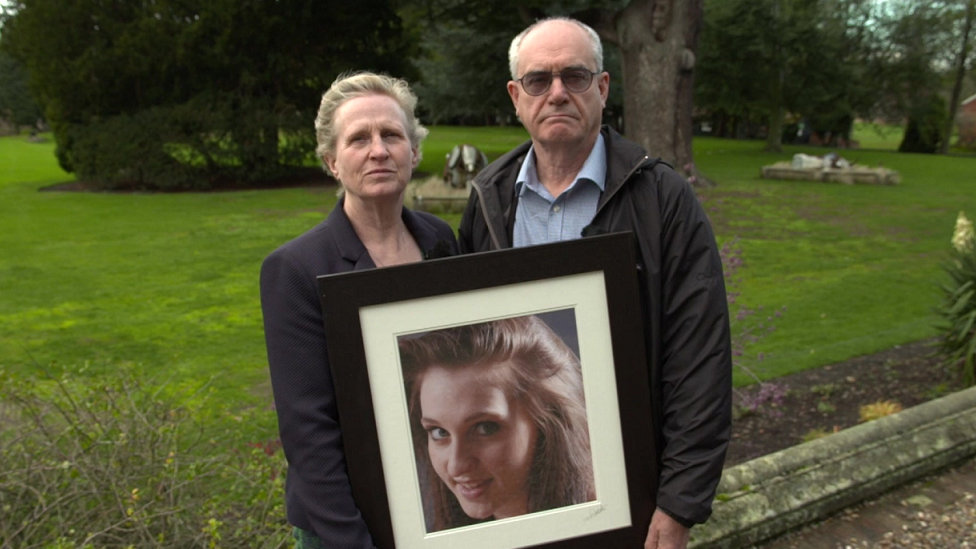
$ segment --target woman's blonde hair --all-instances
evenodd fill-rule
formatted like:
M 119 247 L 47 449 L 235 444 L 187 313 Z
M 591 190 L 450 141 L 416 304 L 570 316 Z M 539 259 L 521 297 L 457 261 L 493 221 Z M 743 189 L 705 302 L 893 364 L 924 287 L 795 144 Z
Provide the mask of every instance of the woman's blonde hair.
M 324 161 L 324 156 L 334 154 L 337 136 L 335 130 L 335 113 L 344 104 L 352 99 L 375 94 L 388 96 L 396 101 L 405 115 L 407 135 L 413 148 L 417 148 L 418 162 L 421 158 L 420 145 L 429 131 L 419 123 L 415 113 L 417 98 L 405 80 L 371 72 L 362 71 L 340 74 L 330 87 L 323 95 L 315 121 L 315 126 L 317 143 L 316 154 L 328 171 Z
M 529 513 L 595 500 L 593 473 L 580 361 L 571 349 L 539 318 L 531 315 L 432 331 L 416 338 L 401 338 L 399 345 L 413 439 L 421 481 L 426 483 L 422 491 L 426 513 L 433 512 L 432 532 L 481 522 L 466 515 L 457 500 L 433 470 L 428 450 L 428 434 L 421 424 L 420 390 L 426 371 L 434 365 L 447 369 L 486 366 L 481 382 L 499 387 L 511 398 L 525 408 L 536 427 L 538 435 L 527 487 Z

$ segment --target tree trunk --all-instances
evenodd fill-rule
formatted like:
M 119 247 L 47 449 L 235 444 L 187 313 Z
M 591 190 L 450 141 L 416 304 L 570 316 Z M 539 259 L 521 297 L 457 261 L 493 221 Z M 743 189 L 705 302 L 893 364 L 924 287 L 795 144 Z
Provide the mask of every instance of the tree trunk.
M 624 88 L 624 124 L 629 138 L 639 143 L 653 156 L 659 156 L 695 184 L 704 184 L 703 180 L 695 168 L 692 147 L 693 72 L 702 17 L 703 0 L 633 0 L 614 17 L 613 33 L 605 33 L 604 38 L 618 45 L 621 55 L 622 76 Z
M 766 145 L 764 149 L 767 152 L 782 153 L 782 138 L 784 123 L 784 109 L 782 105 L 778 105 L 771 111 L 768 127 Z
M 962 86 L 966 73 L 966 63 L 969 53 L 969 43 L 970 35 L 976 14 L 976 0 L 966 0 L 966 15 L 961 46 L 957 60 L 957 71 L 950 101 L 948 118 L 938 153 L 947 154 L 949 147 L 961 93 Z
M 777 42 L 774 47 L 774 57 L 777 67 L 774 78 L 771 83 L 770 97 L 771 109 L 767 126 L 767 138 L 765 152 L 782 153 L 782 142 L 783 120 L 785 113 L 783 105 L 785 81 L 785 70 L 783 66 L 783 60 L 782 46 Z M 777 0 L 772 4 L 773 10 L 773 21 L 781 25 L 786 19 L 782 13 L 781 1 Z
M 785 110 L 783 103 L 783 93 L 785 74 L 784 70 L 779 68 L 777 78 L 772 82 L 773 88 L 771 91 L 771 96 L 773 105 L 769 114 L 767 129 L 766 144 L 764 150 L 765 152 L 782 153 L 782 146 Z

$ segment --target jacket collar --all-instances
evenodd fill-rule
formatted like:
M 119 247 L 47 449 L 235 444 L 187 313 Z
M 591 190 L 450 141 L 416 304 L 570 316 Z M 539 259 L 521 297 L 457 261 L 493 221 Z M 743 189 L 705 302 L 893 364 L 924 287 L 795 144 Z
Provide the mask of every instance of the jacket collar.
M 515 192 L 515 184 L 519 170 L 531 145 L 531 139 L 502 156 L 479 173 L 473 183 L 474 190 L 478 195 L 483 214 L 494 245 L 500 248 L 507 248 L 512 246 L 509 229 L 514 222 Z M 601 129 L 607 151 L 607 171 L 605 187 L 598 205 L 598 212 L 609 199 L 623 186 L 633 173 L 646 166 L 652 166 L 660 160 L 649 157 L 641 146 L 624 138 L 617 132 L 605 124 Z
M 330 229 L 335 244 L 343 259 L 355 265 L 356 270 L 376 267 L 365 246 L 356 233 L 344 209 L 344 196 L 340 198 L 328 217 L 326 223 Z M 406 227 L 417 243 L 426 258 L 438 243 L 436 229 L 420 216 L 403 206 L 401 216 Z
M 606 185 L 598 205 L 598 211 L 630 178 L 632 174 L 644 167 L 654 165 L 660 159 L 650 157 L 646 151 L 638 144 L 625 138 L 609 126 L 603 125 L 601 131 L 604 136 L 607 149 L 607 166 Z

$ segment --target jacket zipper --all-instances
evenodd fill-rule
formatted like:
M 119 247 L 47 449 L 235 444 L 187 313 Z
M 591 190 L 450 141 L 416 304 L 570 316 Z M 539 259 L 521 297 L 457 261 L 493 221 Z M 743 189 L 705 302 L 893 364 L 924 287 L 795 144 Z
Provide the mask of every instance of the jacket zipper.
M 602 203 L 594 215 L 594 221 L 605 206 L 624 185 L 631 177 L 637 171 L 642 168 L 649 159 L 649 155 L 645 155 L 643 159 L 637 163 L 637 165 L 630 170 L 622 180 L 622 184 L 616 187 L 611 195 L 607 196 L 606 200 L 602 200 Z

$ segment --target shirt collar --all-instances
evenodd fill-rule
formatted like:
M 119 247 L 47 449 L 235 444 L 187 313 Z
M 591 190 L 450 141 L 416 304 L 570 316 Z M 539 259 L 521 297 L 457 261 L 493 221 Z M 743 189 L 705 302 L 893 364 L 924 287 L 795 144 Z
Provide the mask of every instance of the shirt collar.
M 581 169 L 578 173 L 575 181 L 585 180 L 594 183 L 602 192 L 605 188 L 606 170 L 607 165 L 606 150 L 602 133 L 598 133 L 595 143 Z M 539 181 L 535 163 L 534 145 L 531 146 L 521 167 L 516 180 L 519 196 L 523 196 L 527 188 L 543 196 L 553 198 Z M 569 187 L 574 187 L 575 183 Z

